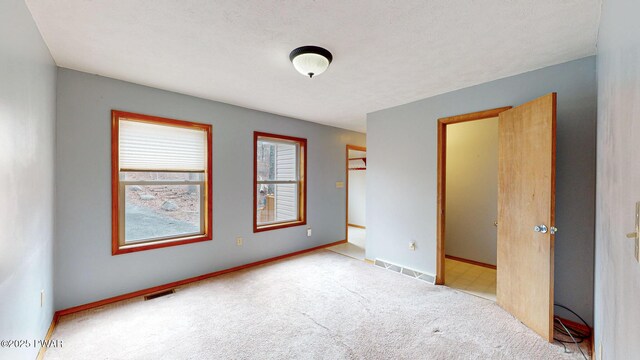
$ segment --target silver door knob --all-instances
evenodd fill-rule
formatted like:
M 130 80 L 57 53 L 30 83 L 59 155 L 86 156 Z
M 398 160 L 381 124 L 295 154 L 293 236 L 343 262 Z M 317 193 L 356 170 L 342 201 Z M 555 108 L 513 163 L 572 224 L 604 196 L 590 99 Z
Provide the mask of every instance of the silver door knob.
M 534 231 L 536 232 L 543 233 L 543 234 L 548 232 L 548 227 L 547 229 L 546 225 L 542 224 L 543 225 L 538 225 L 534 226 Z

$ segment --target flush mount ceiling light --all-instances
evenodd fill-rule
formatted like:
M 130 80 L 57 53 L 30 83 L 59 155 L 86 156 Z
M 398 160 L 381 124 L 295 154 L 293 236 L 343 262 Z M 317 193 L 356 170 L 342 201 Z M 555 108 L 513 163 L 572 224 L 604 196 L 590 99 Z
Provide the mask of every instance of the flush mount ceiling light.
M 327 50 L 323 48 L 315 46 L 303 46 L 293 50 L 290 54 L 289 57 L 296 70 L 302 74 L 311 78 L 324 72 L 328 67 L 332 60 L 332 54 Z

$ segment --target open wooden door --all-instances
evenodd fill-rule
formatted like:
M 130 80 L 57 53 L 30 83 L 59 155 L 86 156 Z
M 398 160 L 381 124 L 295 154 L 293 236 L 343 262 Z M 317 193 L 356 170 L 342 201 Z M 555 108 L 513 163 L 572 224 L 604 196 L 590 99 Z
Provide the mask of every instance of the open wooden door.
M 553 341 L 554 256 L 555 210 L 555 172 L 556 94 L 552 93 L 499 114 L 498 227 L 497 252 L 497 303 L 533 330 L 549 341 Z

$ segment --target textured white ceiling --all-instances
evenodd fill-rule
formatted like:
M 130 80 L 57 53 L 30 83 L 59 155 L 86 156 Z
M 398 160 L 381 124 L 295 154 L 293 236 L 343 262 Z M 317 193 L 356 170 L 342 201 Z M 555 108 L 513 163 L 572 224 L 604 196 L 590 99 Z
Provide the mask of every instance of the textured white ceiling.
M 306 120 L 364 132 L 367 113 L 461 88 L 594 54 L 601 0 L 288 0 L 63 0 L 26 0 L 46 43 L 59 66 Z M 288 58 L 290 50 L 303 45 L 317 45 L 329 49 L 335 58 L 327 72 L 311 80 L 296 72 Z

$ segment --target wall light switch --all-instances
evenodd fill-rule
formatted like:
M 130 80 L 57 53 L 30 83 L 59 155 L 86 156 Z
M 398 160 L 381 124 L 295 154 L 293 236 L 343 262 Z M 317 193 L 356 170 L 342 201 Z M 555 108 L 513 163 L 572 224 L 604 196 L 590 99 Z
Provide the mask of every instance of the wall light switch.
M 635 251 L 636 261 L 640 262 L 640 202 L 639 200 L 636 204 L 636 236 L 635 240 L 636 244 Z
M 635 232 L 627 234 L 627 238 L 633 239 L 635 244 L 634 250 L 634 254 L 636 261 L 640 262 L 640 202 L 636 202 L 635 223 Z
M 598 360 L 602 360 L 603 359 L 602 355 L 603 351 L 602 343 L 600 342 L 599 346 L 598 355 L 596 359 Z
M 307 236 L 310 237 L 312 236 L 312 230 L 309 226 L 307 229 Z
M 416 245 L 414 241 L 413 241 L 409 243 L 409 249 L 413 251 L 415 251 L 416 247 Z
M 239 246 L 243 246 L 243 238 L 241 237 L 236 237 L 236 245 Z
M 336 188 L 344 188 L 344 182 L 336 182 Z

